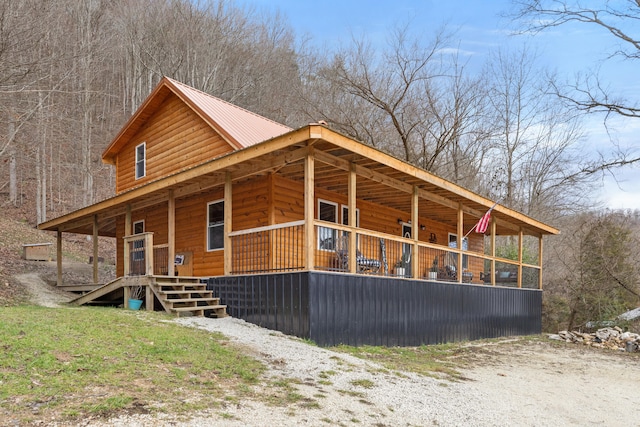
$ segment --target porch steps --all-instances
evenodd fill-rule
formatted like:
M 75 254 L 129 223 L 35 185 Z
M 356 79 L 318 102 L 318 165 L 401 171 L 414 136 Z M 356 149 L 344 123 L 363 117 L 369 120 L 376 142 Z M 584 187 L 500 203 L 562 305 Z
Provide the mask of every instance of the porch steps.
M 73 300 L 70 301 L 71 304 L 82 305 L 88 303 L 97 304 L 100 300 L 101 297 L 105 296 L 110 293 L 118 290 L 128 284 L 124 278 L 120 277 L 100 287 L 89 292 L 79 296 Z
M 179 316 L 189 314 L 195 316 L 205 316 L 205 312 L 210 312 L 211 316 L 216 318 L 227 317 L 226 305 L 220 305 L 220 298 L 213 297 L 213 292 L 206 289 L 206 284 L 200 282 L 200 278 L 186 277 L 153 276 L 151 285 L 154 293 L 167 312 L 173 313 Z

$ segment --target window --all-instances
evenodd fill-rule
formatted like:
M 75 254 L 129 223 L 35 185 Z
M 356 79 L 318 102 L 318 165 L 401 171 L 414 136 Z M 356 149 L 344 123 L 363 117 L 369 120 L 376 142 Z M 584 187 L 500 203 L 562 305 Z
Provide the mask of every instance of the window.
M 144 220 L 140 220 L 133 223 L 133 234 L 140 234 L 145 232 L 145 229 L 144 224 L 145 226 Z
M 449 233 L 448 235 L 449 247 L 452 248 L 457 248 L 457 234 Z M 468 266 L 468 255 L 463 254 L 462 263 L 462 268 L 467 270 Z M 468 248 L 468 239 L 469 238 L 465 237 L 462 242 L 462 250 L 467 252 Z
M 207 250 L 210 251 L 224 249 L 224 200 L 209 203 L 207 206 Z
M 324 221 L 335 223 L 338 223 L 338 204 L 336 203 L 323 200 L 318 200 L 318 219 Z M 337 230 L 332 228 L 324 227 L 318 227 L 318 249 L 327 250 L 334 251 L 337 237 Z
M 146 174 L 146 143 L 144 142 L 136 147 L 135 152 L 135 178 L 138 179 L 144 177 Z
M 144 271 L 144 264 L 139 264 L 144 261 L 145 257 L 144 248 L 144 239 L 134 240 L 132 245 L 130 249 L 131 253 L 131 262 L 135 264 L 134 270 L 143 275 L 142 271 Z M 141 220 L 133 222 L 133 235 L 145 233 L 145 224 L 144 220 Z
M 349 207 L 345 205 L 342 205 L 342 224 L 345 225 L 350 225 L 348 224 L 349 216 Z M 360 227 L 359 214 L 359 210 L 360 209 L 356 208 L 356 227 Z

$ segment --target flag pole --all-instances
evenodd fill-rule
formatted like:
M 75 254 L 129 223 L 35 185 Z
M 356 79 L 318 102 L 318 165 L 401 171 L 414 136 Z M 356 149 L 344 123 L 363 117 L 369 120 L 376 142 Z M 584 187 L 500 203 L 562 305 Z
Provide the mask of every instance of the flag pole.
M 463 239 L 467 238 L 469 234 L 475 230 L 478 224 L 476 221 L 476 224 L 467 232 L 463 238 Z

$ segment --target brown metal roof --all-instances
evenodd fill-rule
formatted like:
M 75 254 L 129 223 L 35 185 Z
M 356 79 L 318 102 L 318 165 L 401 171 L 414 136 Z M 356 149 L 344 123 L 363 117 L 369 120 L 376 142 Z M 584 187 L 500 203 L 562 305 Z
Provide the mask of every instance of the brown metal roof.
M 186 85 L 177 81 L 165 77 L 166 81 L 176 89 L 177 95 L 205 116 L 204 120 L 213 125 L 216 130 L 231 139 L 232 144 L 239 148 L 244 148 L 289 132 L 291 128 L 266 118 Z

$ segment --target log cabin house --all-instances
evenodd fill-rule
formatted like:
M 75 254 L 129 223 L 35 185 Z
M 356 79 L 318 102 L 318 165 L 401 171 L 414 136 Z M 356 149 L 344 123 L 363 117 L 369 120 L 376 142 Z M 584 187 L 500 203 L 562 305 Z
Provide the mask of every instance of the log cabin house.
M 131 286 L 143 286 L 146 310 L 163 309 L 169 312 L 236 316 L 256 324 L 314 340 L 321 345 L 345 344 L 414 345 L 506 335 L 540 333 L 543 236 L 557 234 L 559 230 L 499 204 L 492 210 L 490 226 L 485 234 L 473 233 L 462 239 L 494 203 L 486 198 L 328 128 L 325 124 L 313 123 L 294 130 L 165 77 L 103 152 L 103 161 L 116 167 L 116 196 L 38 225 L 40 229 L 57 232 L 58 285 L 62 287 L 61 233 L 80 233 L 94 236 L 94 282 L 97 282 L 97 240 L 101 235 L 117 239 L 116 280 L 105 285 L 96 283 L 74 289 L 85 293 L 76 300 L 78 304 L 104 302 L 127 305 Z M 511 247 L 510 257 L 501 247 Z

